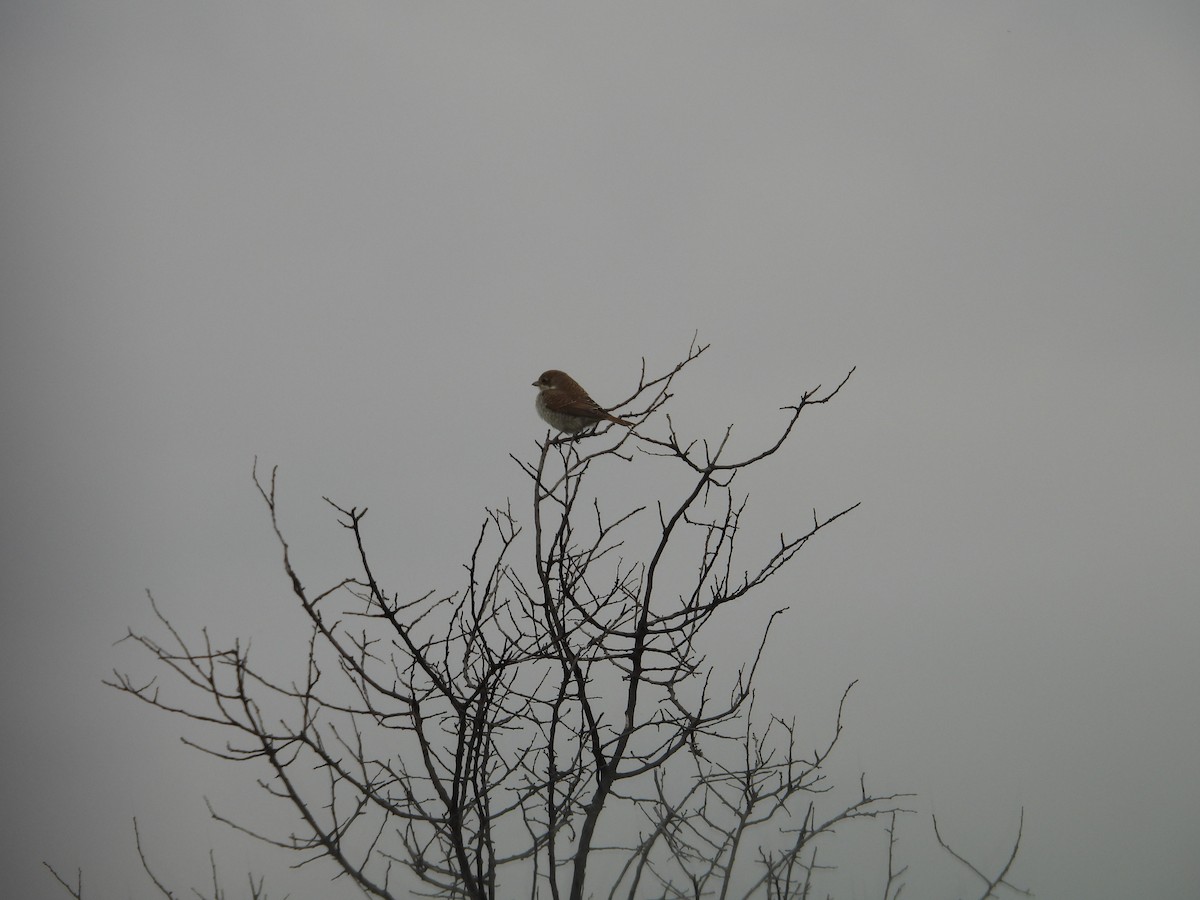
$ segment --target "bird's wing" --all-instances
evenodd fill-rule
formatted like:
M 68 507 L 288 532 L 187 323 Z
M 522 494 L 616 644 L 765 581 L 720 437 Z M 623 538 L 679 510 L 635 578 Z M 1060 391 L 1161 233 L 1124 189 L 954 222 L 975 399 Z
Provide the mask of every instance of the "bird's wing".
M 603 420 L 608 418 L 608 414 L 586 394 L 579 396 L 573 396 L 563 391 L 548 391 L 544 397 L 544 401 L 546 408 L 552 411 L 587 419 Z

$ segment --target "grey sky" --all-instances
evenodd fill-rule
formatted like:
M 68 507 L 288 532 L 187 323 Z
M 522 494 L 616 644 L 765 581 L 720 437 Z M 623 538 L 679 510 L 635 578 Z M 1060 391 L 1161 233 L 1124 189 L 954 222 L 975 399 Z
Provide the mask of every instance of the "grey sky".
M 1027 824 L 1017 880 L 1046 898 L 1193 898 L 1200 880 L 1200 617 L 1197 536 L 1200 532 L 1200 7 L 1194 3 L 480 4 L 41 2 L 0 8 L 0 143 L 5 625 L 0 663 L 5 685 L 3 867 L 13 897 L 58 897 L 39 862 L 83 871 L 92 897 L 151 897 L 134 856 L 129 818 L 138 816 L 160 868 L 180 888 L 204 882 L 210 844 L 226 875 L 287 864 L 207 821 L 202 796 L 238 809 L 256 772 L 209 763 L 178 743 L 179 725 L 99 686 L 111 668 L 141 663 L 117 640 L 127 625 L 150 626 L 146 587 L 182 627 L 253 636 L 261 652 L 286 657 L 298 632 L 267 519 L 248 477 L 253 458 L 281 466 L 282 519 L 313 582 L 332 581 L 353 560 L 320 495 L 365 506 L 395 588 L 453 588 L 486 504 L 528 505 L 526 483 L 507 453 L 530 454 L 541 431 L 529 383 L 548 366 L 570 370 L 602 404 L 631 390 L 641 357 L 663 367 L 682 355 L 694 330 L 714 345 L 679 389 L 672 418 L 693 436 L 716 436 L 732 421 L 738 447 L 762 441 L 800 391 L 859 369 L 836 404 L 814 411 L 795 445 L 752 485 L 750 512 L 763 535 L 861 498 L 863 507 L 819 539 L 761 608 L 793 607 L 775 641 L 763 702 L 807 717 L 822 735 L 842 688 L 856 677 L 842 759 L 851 780 L 863 768 L 876 790 L 915 790 L 973 857 L 999 863 L 1023 805 Z M 273 895 L 335 896 L 317 869 L 267 880 Z M 919 869 L 930 839 L 924 814 L 901 831 Z M 632 506 L 649 479 L 634 468 L 608 502 Z M 937 887 L 956 897 L 969 883 L 943 859 Z M 861 898 L 882 892 L 871 869 L 850 881 Z

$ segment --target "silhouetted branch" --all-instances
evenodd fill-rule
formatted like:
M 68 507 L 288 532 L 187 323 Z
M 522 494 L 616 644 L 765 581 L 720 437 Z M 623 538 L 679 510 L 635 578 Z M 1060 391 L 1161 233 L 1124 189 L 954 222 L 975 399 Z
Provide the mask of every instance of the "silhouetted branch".
M 1025 811 L 1021 808 L 1017 834 L 1007 861 L 999 873 L 993 879 L 987 876 L 973 864 L 949 846 L 947 842 L 943 839 L 938 828 L 936 816 L 932 817 L 935 836 L 938 842 L 948 853 L 974 873 L 986 886 L 984 892 L 978 900 L 988 900 L 999 886 L 1003 886 L 1014 892 L 1028 896 L 1033 896 L 1030 891 L 1016 887 L 1005 880 L 1017 856 L 1023 829 L 1023 815 Z
M 73 897 L 77 900 L 83 900 L 82 871 L 77 868 L 77 875 L 76 884 L 73 886 L 68 882 L 47 862 L 43 861 L 43 865 L 63 888 Z

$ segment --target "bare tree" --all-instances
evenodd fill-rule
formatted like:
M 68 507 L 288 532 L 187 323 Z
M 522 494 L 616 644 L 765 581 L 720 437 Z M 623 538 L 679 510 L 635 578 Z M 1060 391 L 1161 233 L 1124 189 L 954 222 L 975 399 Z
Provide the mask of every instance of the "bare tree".
M 740 459 L 728 458 L 729 431 L 716 443 L 682 440 L 667 414 L 665 438 L 643 435 L 641 425 L 665 412 L 677 376 L 707 348 L 693 344 L 683 361 L 658 378 L 642 373 L 621 414 L 639 424 L 632 430 L 606 427 L 571 439 L 545 436 L 535 461 L 512 458 L 529 479 L 532 505 L 532 564 L 516 560 L 523 528 L 510 507 L 488 511 L 467 564 L 462 590 L 409 598 L 377 578 L 363 523 L 367 510 L 330 503 L 358 552 L 359 571 L 320 590 L 308 589 L 299 575 L 278 517 L 276 474 L 253 477 L 268 510 L 297 607 L 311 625 L 304 679 L 285 683 L 257 668 L 246 645 L 214 646 L 206 632 L 186 639 L 150 597 L 163 636 L 130 631 L 126 639 L 145 649 L 184 689 L 183 694 L 117 671 L 110 685 L 162 710 L 202 723 L 218 735 L 198 749 L 263 771 L 260 787 L 289 808 L 293 826 L 283 835 L 252 830 L 209 806 L 212 817 L 311 862 L 322 860 L 370 896 L 609 898 L 810 897 L 818 873 L 817 850 L 843 822 L 880 818 L 889 823 L 887 898 L 899 896 L 903 871 L 893 867 L 894 828 L 905 794 L 872 795 L 864 786 L 830 808 L 825 766 L 840 737 L 847 687 L 823 741 L 789 718 L 756 713 L 754 685 L 769 632 L 786 610 L 770 615 L 752 658 L 733 668 L 708 659 L 717 644 L 710 627 L 725 607 L 735 607 L 776 576 L 814 536 L 857 506 L 818 516 L 774 546 L 735 552 L 746 500 L 732 489 L 737 474 L 778 454 L 806 410 L 832 401 L 847 382 L 802 392 L 769 445 Z M 593 471 L 651 457 L 687 476 L 680 495 L 611 516 L 587 489 Z M 631 551 L 625 538 L 650 516 L 649 539 Z M 679 565 L 680 548 L 691 555 L 690 567 Z

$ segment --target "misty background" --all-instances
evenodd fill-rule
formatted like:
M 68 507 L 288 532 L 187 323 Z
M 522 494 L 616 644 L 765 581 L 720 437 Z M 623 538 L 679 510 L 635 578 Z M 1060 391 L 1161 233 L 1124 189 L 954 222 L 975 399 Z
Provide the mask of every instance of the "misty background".
M 0 632 L 4 700 L 2 866 L 10 897 L 65 897 L 40 864 L 82 873 L 88 898 L 154 897 L 133 850 L 134 815 L 157 873 L 178 892 L 207 885 L 210 846 L 232 896 L 249 869 L 266 873 L 271 896 L 356 897 L 323 863 L 292 871 L 293 857 L 243 840 L 209 818 L 203 799 L 253 824 L 276 823 L 247 766 L 220 765 L 179 743 L 196 730 L 100 685 L 113 668 L 157 674 L 120 636 L 153 627 L 147 588 L 181 631 L 252 639 L 259 664 L 295 667 L 304 634 L 250 468 L 280 466 L 280 520 L 308 583 L 331 584 L 353 569 L 353 551 L 321 495 L 362 507 L 389 587 L 414 595 L 457 588 L 486 507 L 506 503 L 527 519 L 530 486 L 508 454 L 530 458 L 546 428 L 534 414 L 532 381 L 547 367 L 566 368 L 604 405 L 632 391 L 643 357 L 657 371 L 681 359 L 694 332 L 712 347 L 678 384 L 671 414 L 682 435 L 718 438 L 732 422 L 735 453 L 768 440 L 802 391 L 858 370 L 834 403 L 805 412 L 795 441 L 746 483 L 749 522 L 762 540 L 860 500 L 862 507 L 814 540 L 753 608 L 727 617 L 727 656 L 751 647 L 769 610 L 790 606 L 769 647 L 758 705 L 804 722 L 815 745 L 828 736 L 841 692 L 855 678 L 836 764 L 842 783 L 920 795 L 898 834 L 913 897 L 974 895 L 971 876 L 931 846 L 931 810 L 957 850 L 998 872 L 1025 808 L 1023 847 L 1011 880 L 1045 898 L 1194 898 L 1200 879 L 1200 552 L 1200 5 L 1181 2 L 479 4 L 40 2 L 0 5 L 0 242 L 4 625 Z M 876 830 L 844 872 L 838 897 L 881 897 L 887 844 Z M 637 460 L 605 499 L 610 512 L 644 503 L 647 479 Z

